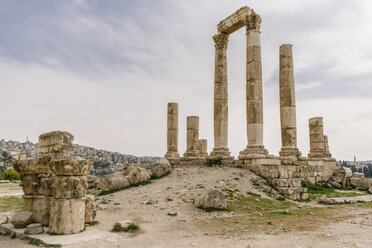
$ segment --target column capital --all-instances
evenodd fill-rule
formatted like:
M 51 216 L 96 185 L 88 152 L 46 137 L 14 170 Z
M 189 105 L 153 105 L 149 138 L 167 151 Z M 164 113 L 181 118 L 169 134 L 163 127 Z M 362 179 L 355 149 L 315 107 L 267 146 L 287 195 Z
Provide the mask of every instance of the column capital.
M 227 47 L 229 35 L 224 33 L 219 33 L 215 35 L 214 34 L 213 39 L 215 43 L 215 47 L 220 49 L 225 48 L 223 49 L 227 49 Z
M 252 10 L 252 12 L 248 17 L 247 15 L 246 24 L 247 31 L 260 31 L 260 25 L 262 21 L 261 17 Z

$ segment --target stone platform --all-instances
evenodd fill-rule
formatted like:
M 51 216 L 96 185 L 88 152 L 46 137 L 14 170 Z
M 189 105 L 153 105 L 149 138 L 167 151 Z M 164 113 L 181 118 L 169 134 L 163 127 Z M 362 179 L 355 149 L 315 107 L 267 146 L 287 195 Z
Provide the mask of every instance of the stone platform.
M 65 245 L 80 244 L 89 241 L 99 239 L 116 239 L 120 237 L 119 234 L 108 231 L 104 231 L 97 229 L 93 227 L 89 227 L 83 232 L 75 234 L 65 235 L 49 235 L 47 232 L 49 227 L 44 227 L 45 233 L 41 234 L 35 235 L 24 234 L 25 228 L 13 228 L 15 227 L 10 223 L 0 225 L 0 233 L 4 235 L 7 233 L 11 236 L 14 236 L 20 239 L 28 240 L 32 240 L 32 239 L 41 241 L 48 245 Z

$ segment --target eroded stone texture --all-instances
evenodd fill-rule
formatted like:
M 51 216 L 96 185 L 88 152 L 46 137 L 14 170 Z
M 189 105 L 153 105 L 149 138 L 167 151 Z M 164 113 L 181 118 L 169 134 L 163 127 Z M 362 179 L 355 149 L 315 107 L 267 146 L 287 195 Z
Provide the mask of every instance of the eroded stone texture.
M 199 153 L 198 149 L 199 133 L 199 117 L 197 116 L 188 116 L 187 119 L 187 149 L 185 153 L 184 152 L 184 157 L 198 157 Z
M 179 112 L 178 103 L 171 102 L 173 103 L 168 103 L 167 122 L 167 152 L 164 157 L 170 160 L 176 164 L 178 162 L 174 160 L 178 160 L 180 156 L 178 152 L 178 132 L 179 116 Z
M 39 140 L 40 154 L 42 156 L 49 156 L 51 155 L 64 153 L 67 154 L 71 154 L 73 150 L 73 144 L 72 144 L 74 137 L 71 133 L 63 131 L 54 131 L 52 132 L 46 133 L 39 136 Z
M 24 202 L 23 203 L 23 210 L 26 211 L 32 212 L 34 221 L 37 222 L 41 223 L 43 219 L 44 216 L 48 216 L 49 215 L 50 207 L 51 197 L 49 197 L 41 195 L 23 195 Z
M 131 185 L 136 185 L 142 183 L 143 183 L 149 180 L 151 176 L 151 172 L 148 170 L 140 167 L 132 166 L 131 165 L 128 175 L 128 179 Z
M 93 222 L 96 215 L 96 212 L 94 208 L 94 195 L 87 195 L 85 198 L 85 223 L 89 223 Z
M 308 155 L 309 158 L 321 158 L 325 157 L 325 143 L 324 139 L 323 122 L 323 118 L 321 117 L 316 117 L 309 119 L 309 125 L 310 145 L 310 151 Z
M 41 223 L 36 223 L 32 224 L 29 224 L 26 228 L 24 232 L 24 234 L 28 234 L 33 235 L 44 233 L 44 229 Z
M 24 212 L 19 212 L 15 214 L 11 217 L 10 221 L 13 225 L 14 227 L 19 228 L 23 228 L 27 226 L 28 225 L 33 222 L 33 213 L 28 211 L 22 211 Z
M 214 147 L 211 153 L 211 157 L 222 157 L 231 159 L 230 154 L 228 147 L 228 90 L 227 67 L 227 54 L 228 38 L 228 34 L 220 32 L 212 37 L 215 43 L 215 62 L 214 85 Z M 223 24 L 221 21 L 221 26 L 227 25 L 227 23 Z
M 86 191 L 88 187 L 88 183 L 87 176 L 54 176 L 51 178 L 52 182 L 52 196 L 55 198 L 71 199 L 72 198 L 81 198 L 85 197 Z
M 280 86 L 280 107 L 281 129 L 282 147 L 280 153 L 281 156 L 292 156 L 294 160 L 301 155 L 297 148 L 297 139 L 296 116 L 295 91 L 294 78 L 293 58 L 292 49 L 292 45 L 288 44 L 281 45 L 279 51 L 280 63 L 280 74 L 279 78 Z
M 59 155 L 54 156 L 50 163 L 49 162 L 50 169 L 53 173 L 54 174 L 60 176 L 76 176 L 87 175 L 91 169 L 93 165 L 94 161 L 93 159 L 86 159 L 79 157 L 75 157 L 68 155 L 69 156 L 57 154 Z
M 246 20 L 248 16 L 251 12 L 252 11 L 249 7 L 245 6 L 244 6 L 231 15 L 226 18 L 217 25 L 217 29 L 219 33 L 231 34 L 232 33 L 238 30 L 246 25 Z
M 194 203 L 196 207 L 199 207 L 205 209 L 223 209 L 227 208 L 227 203 L 226 203 L 224 195 L 218 190 L 213 190 L 209 192 L 199 196 L 195 199 Z
M 198 145 L 199 155 L 199 156 L 203 157 L 207 157 L 208 156 L 207 147 L 207 139 L 199 139 Z
M 122 189 L 130 186 L 130 181 L 129 183 L 128 177 L 121 173 L 114 173 L 116 174 L 111 174 L 100 177 L 98 185 L 98 188 L 103 191 L 110 191 L 120 189 Z
M 80 232 L 84 229 L 85 215 L 85 199 L 81 198 L 71 199 L 58 199 L 54 198 L 52 199 L 49 226 L 49 233 L 64 234 L 71 234 Z
M 246 76 L 246 100 L 247 122 L 247 134 L 248 144 L 245 150 L 240 152 L 239 159 L 244 161 L 246 158 L 256 154 L 265 155 L 268 153 L 263 144 L 263 107 L 262 84 L 262 74 L 261 55 L 260 32 L 261 17 L 252 10 L 246 21 L 247 33 L 246 31 L 247 41 L 247 53 Z
M 163 158 L 162 158 L 154 164 L 150 166 L 152 177 L 157 178 L 161 177 L 167 173 L 170 172 L 171 168 L 170 162 L 167 159 Z

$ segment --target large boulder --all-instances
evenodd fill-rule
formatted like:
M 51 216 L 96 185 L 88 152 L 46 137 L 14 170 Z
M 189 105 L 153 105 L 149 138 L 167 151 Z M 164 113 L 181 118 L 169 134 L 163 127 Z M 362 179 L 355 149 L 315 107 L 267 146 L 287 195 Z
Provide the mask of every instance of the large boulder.
M 170 172 L 171 168 L 170 162 L 165 158 L 163 158 L 161 159 L 155 163 L 156 164 L 151 165 L 151 169 L 152 177 L 157 178 L 162 176 L 169 172 Z
M 213 190 L 209 192 L 199 196 L 195 199 L 194 203 L 196 207 L 206 209 L 223 209 L 227 208 L 227 204 L 224 197 L 223 193 L 218 190 Z
M 12 216 L 10 221 L 16 229 L 17 228 L 25 228 L 25 227 L 33 222 L 32 215 L 33 217 L 33 213 L 28 211 L 22 211 L 24 212 L 19 212 L 15 214 Z
M 143 183 L 149 180 L 151 176 L 151 172 L 150 171 L 140 167 L 132 166 L 131 165 L 128 175 L 128 179 L 131 185 L 136 185 L 142 183 Z
M 116 190 L 124 188 L 131 186 L 130 185 L 128 178 L 124 175 L 120 173 L 114 173 L 116 174 L 112 174 L 106 175 L 100 178 L 100 180 L 98 184 L 99 189 L 100 189 L 103 191 L 109 191 Z

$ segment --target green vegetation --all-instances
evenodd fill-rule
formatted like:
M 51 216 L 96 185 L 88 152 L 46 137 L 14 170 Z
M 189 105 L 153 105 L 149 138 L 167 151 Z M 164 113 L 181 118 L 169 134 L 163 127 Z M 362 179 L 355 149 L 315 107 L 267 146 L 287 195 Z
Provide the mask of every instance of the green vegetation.
M 228 208 L 209 208 L 205 209 L 206 212 L 210 212 L 223 211 L 228 211 L 228 212 L 232 211 L 231 209 L 227 207 Z M 201 209 L 203 208 L 198 207 Z
M 126 228 L 125 232 L 135 233 L 136 232 L 140 229 L 138 225 L 136 224 L 132 224 L 130 225 Z M 122 230 L 121 226 L 119 225 L 121 224 L 116 223 L 113 227 L 112 232 L 121 232 Z
M 16 171 L 12 169 L 5 169 L 0 175 L 3 180 L 20 180 L 20 174 Z
M 23 198 L 19 197 L 12 196 L 8 196 L 6 197 L 0 197 L 0 212 L 13 211 L 21 211 L 23 207 Z
M 267 211 L 282 210 L 287 209 L 293 206 L 295 206 L 295 204 L 288 201 L 277 201 L 269 199 L 263 198 L 247 197 L 241 196 L 237 196 L 233 201 L 229 202 L 228 207 L 230 209 L 233 211 L 242 212 L 253 212 L 258 211 L 263 212 Z
M 318 182 L 319 183 L 313 184 L 308 181 L 302 181 L 302 187 L 304 187 L 308 188 L 309 200 L 311 200 L 315 199 L 324 195 L 329 198 L 346 197 L 351 197 L 363 195 L 365 195 L 368 193 L 359 193 L 352 191 L 348 191 L 348 189 L 341 188 L 343 189 L 338 190 L 333 187 L 328 185 L 326 182 L 322 181 Z
M 48 244 L 39 239 L 34 238 L 30 240 L 29 243 L 29 244 L 37 246 L 48 247 L 56 247 L 58 248 L 63 247 L 59 244 Z
M 97 221 L 93 221 L 89 223 L 88 222 L 88 226 L 94 226 L 100 223 Z

